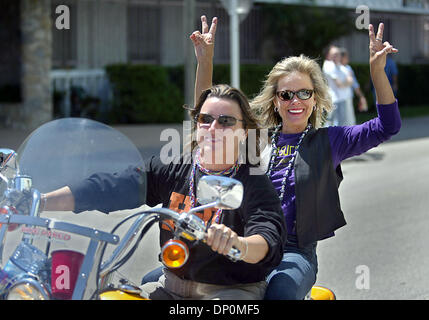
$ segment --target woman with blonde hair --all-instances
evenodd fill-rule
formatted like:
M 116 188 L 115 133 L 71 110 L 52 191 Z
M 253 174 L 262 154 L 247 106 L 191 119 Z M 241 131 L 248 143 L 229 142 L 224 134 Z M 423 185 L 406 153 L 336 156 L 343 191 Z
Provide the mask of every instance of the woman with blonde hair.
M 369 25 L 369 60 L 371 76 L 376 90 L 378 117 L 359 125 L 351 126 L 334 126 L 322 128 L 325 116 L 332 110 L 332 101 L 321 69 L 315 61 L 304 56 L 286 58 L 276 64 L 268 75 L 260 92 L 251 102 L 251 106 L 260 119 L 262 126 L 272 129 L 270 143 L 262 153 L 262 161 L 266 166 L 266 172 L 278 193 L 281 202 L 288 233 L 282 262 L 272 272 L 267 279 L 268 285 L 264 299 L 303 299 L 316 280 L 317 268 L 316 246 L 318 241 L 334 236 L 334 231 L 346 224 L 340 204 L 338 189 L 342 178 L 340 162 L 348 158 L 363 153 L 385 141 L 400 131 L 401 123 L 398 105 L 384 70 L 387 54 L 398 52 L 391 44 L 382 41 L 384 25 L 380 23 L 376 36 L 373 25 Z M 209 30 L 206 17 L 202 15 L 202 32 L 196 31 L 191 35 L 198 63 L 195 90 L 195 97 L 199 96 L 203 89 L 211 86 L 212 80 L 214 41 L 218 19 L 214 17 Z
M 314 128 L 320 128 L 326 119 L 327 114 L 333 110 L 328 86 L 317 62 L 303 55 L 285 58 L 275 65 L 268 75 L 260 92 L 250 103 L 255 112 L 259 115 L 260 123 L 264 126 L 270 128 L 275 127 L 283 120 L 278 112 L 278 106 L 276 106 L 276 96 L 272 93 L 277 91 L 278 82 L 286 75 L 295 72 L 309 75 L 314 88 L 313 92 L 315 101 L 318 101 L 310 115 L 309 121 Z M 289 126 L 288 129 L 293 130 Z

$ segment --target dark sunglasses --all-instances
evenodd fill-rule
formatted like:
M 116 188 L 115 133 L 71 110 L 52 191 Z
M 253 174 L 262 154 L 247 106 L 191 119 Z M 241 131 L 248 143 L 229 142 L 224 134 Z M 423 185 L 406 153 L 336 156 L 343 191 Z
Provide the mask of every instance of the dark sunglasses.
M 284 101 L 289 101 L 293 99 L 294 95 L 296 95 L 299 99 L 304 100 L 311 98 L 314 91 L 309 89 L 302 89 L 298 91 L 292 91 L 288 90 L 280 91 L 276 92 L 277 97 L 281 100 Z
M 199 123 L 203 125 L 211 124 L 214 120 L 217 120 L 219 124 L 223 127 L 229 127 L 234 126 L 237 122 L 238 121 L 244 121 L 242 120 L 234 118 L 236 117 L 225 115 L 219 115 L 217 118 L 209 114 L 199 113 L 199 114 L 195 116 L 195 122 Z

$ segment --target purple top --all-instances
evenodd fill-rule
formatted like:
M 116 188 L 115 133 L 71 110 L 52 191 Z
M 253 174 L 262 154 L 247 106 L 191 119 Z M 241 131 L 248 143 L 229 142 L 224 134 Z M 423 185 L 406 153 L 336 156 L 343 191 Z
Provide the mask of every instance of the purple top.
M 377 105 L 378 117 L 359 125 L 349 126 L 335 126 L 327 128 L 332 152 L 332 157 L 334 168 L 338 166 L 340 162 L 346 159 L 363 153 L 385 141 L 395 134 L 399 132 L 401 125 L 401 120 L 397 101 L 389 105 Z M 279 154 L 275 162 L 277 165 L 273 168 L 271 180 L 277 191 L 279 192 L 283 178 L 284 171 L 298 143 L 301 133 L 293 134 L 285 134 L 281 133 L 278 140 L 277 145 L 280 149 Z M 295 186 L 294 172 L 291 170 L 288 177 L 283 200 L 282 207 L 284 213 L 288 231 L 288 234 L 296 235 L 295 223 L 296 219 Z

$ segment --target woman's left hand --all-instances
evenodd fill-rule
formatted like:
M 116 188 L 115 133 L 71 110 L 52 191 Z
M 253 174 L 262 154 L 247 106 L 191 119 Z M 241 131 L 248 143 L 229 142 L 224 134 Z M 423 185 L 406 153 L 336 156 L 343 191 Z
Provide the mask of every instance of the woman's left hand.
M 386 56 L 390 53 L 395 53 L 399 51 L 395 48 L 387 41 L 383 42 L 384 23 L 380 23 L 378 29 L 376 37 L 375 34 L 374 27 L 371 23 L 369 26 L 369 38 L 370 42 L 369 47 L 370 55 L 370 59 L 369 59 L 371 70 L 376 71 L 383 71 L 386 64 Z
M 217 17 L 213 18 L 209 29 L 208 25 L 206 15 L 201 16 L 202 30 L 201 32 L 197 30 L 192 33 L 190 37 L 194 45 L 195 55 L 198 62 L 208 60 L 211 64 L 213 59 L 214 53 L 214 49 L 215 37 L 217 25 Z

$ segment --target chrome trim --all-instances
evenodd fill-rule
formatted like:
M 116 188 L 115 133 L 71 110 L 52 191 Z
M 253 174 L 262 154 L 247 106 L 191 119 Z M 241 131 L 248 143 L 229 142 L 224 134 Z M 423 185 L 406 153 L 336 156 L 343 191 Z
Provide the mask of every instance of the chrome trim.
M 2 179 L 9 187 L 9 179 L 2 174 L 1 173 L 0 171 L 0 179 Z
M 45 299 L 46 300 L 50 300 L 51 298 L 48 289 L 41 283 L 37 280 L 31 277 L 25 277 L 17 281 L 7 290 L 8 292 L 6 295 L 6 301 L 7 299 L 9 294 L 13 289 L 15 287 L 21 284 L 29 283 L 39 291 Z
M 84 260 L 80 269 L 78 279 L 77 279 L 74 291 L 73 290 L 72 300 L 81 300 L 84 298 L 84 294 L 90 294 L 85 292 L 87 285 L 92 269 L 94 265 L 94 259 L 98 245 L 98 240 L 92 239 L 90 243 L 86 252 Z
M 32 206 L 30 212 L 30 216 L 34 217 L 38 217 L 39 215 L 39 207 L 41 198 L 41 194 L 38 190 L 34 189 L 32 195 Z
M 0 148 L 0 171 L 4 169 L 7 166 L 5 166 L 9 160 L 13 157 L 15 157 L 16 159 L 17 154 L 14 150 L 6 148 Z M 17 167 L 16 162 L 15 160 L 15 166 L 16 168 Z
M 103 262 L 100 268 L 100 278 L 104 278 L 104 277 L 110 270 L 110 269 L 114 264 L 122 255 L 137 234 L 141 226 L 153 215 L 149 214 L 142 214 L 133 224 L 128 230 L 128 231 L 125 235 L 122 240 L 115 249 L 110 257 L 107 261 Z M 99 282 L 104 282 L 103 280 Z
M 0 263 L 2 266 L 3 262 L 3 253 L 6 237 L 6 233 L 8 228 L 8 224 L 4 223 L 3 223 L 0 229 Z M 2 217 L 9 219 L 9 215 L 5 215 Z
M 14 223 L 19 224 L 23 224 L 58 230 L 72 233 L 77 234 L 93 239 L 100 241 L 104 241 L 109 243 L 116 244 L 119 242 L 119 236 L 93 228 L 86 227 L 67 222 L 59 221 L 52 219 L 37 217 L 18 215 L 11 215 L 10 217 L 6 215 L 0 215 L 0 224 L 10 224 Z
M 142 291 L 143 290 L 138 287 L 128 283 L 124 283 L 124 284 L 119 285 L 119 289 L 127 293 L 134 294 L 141 294 Z
M 41 194 L 38 190 L 34 189 L 32 193 L 32 203 L 29 215 L 31 216 L 29 217 L 38 217 L 39 215 L 39 208 L 41 196 Z M 33 243 L 33 238 L 29 237 L 23 237 L 23 241 L 26 243 L 31 244 Z M 27 224 L 27 227 L 31 226 Z
M 128 231 L 107 261 L 103 262 L 100 268 L 100 278 L 105 278 L 104 277 L 110 270 L 110 269 L 114 264 L 114 262 L 118 261 L 121 256 L 137 234 L 140 229 L 147 221 L 151 217 L 157 214 L 164 218 L 171 219 L 178 222 L 179 217 L 178 213 L 172 210 L 164 208 L 154 208 L 149 210 L 141 212 L 142 215 L 138 218 L 128 230 Z M 99 283 L 106 283 L 101 279 Z
M 184 233 L 191 236 L 196 238 L 196 240 L 202 240 L 205 238 L 206 232 L 205 233 L 206 227 L 204 221 L 195 215 L 190 213 L 182 213 L 179 218 L 178 220 L 177 227 L 179 230 L 180 228 L 179 233 Z
M 197 212 L 205 209 L 208 208 L 216 207 L 218 205 L 218 201 L 215 201 L 207 204 L 192 208 L 192 209 L 188 211 L 188 214 L 194 214 L 192 213 Z
M 23 175 L 19 175 L 14 178 L 14 181 L 15 189 L 22 193 L 23 192 L 30 192 L 32 187 L 32 178 L 29 176 Z
M 172 240 L 171 242 L 167 242 L 161 249 L 161 261 L 164 265 L 165 266 L 171 268 L 179 268 L 186 264 L 187 260 L 188 262 L 189 254 L 189 250 L 186 246 L 179 242 Z M 179 267 L 168 266 L 166 262 L 165 264 L 164 257 L 164 251 L 169 247 L 173 245 L 175 245 L 181 248 L 185 253 L 185 258 L 183 262 Z

